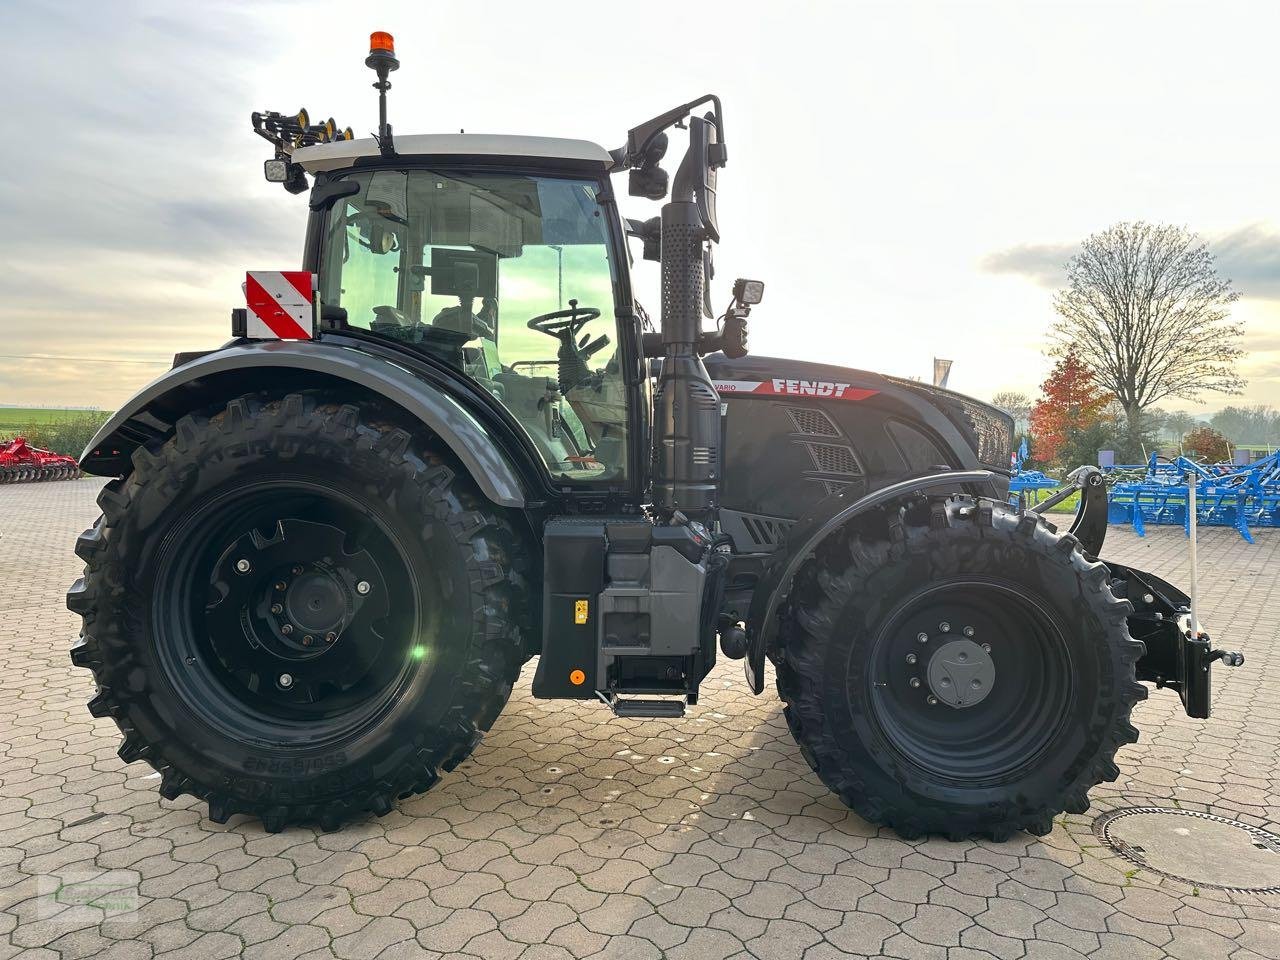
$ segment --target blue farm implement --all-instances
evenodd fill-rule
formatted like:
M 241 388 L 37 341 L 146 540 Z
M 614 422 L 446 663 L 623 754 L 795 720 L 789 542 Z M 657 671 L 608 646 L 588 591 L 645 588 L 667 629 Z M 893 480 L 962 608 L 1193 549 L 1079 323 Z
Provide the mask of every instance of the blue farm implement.
M 1009 501 L 1013 506 L 1025 507 L 1038 502 L 1040 495 L 1039 491 L 1056 489 L 1061 485 L 1059 480 L 1049 476 L 1040 471 L 1019 469 L 1010 479 L 1009 488 Z
M 1280 527 L 1280 453 L 1274 453 L 1244 468 L 1233 464 L 1204 465 L 1182 456 L 1168 462 L 1153 454 L 1141 479 L 1116 481 L 1110 488 L 1108 515 L 1110 524 L 1130 524 L 1138 535 L 1145 535 L 1146 524 L 1180 525 L 1190 530 L 1189 485 L 1194 477 L 1196 522 L 1200 525 L 1234 527 L 1246 541 L 1253 543 L 1250 527 Z M 1132 468 L 1116 467 L 1117 471 Z
M 1024 436 L 1018 448 L 1011 456 L 1012 473 L 1009 485 L 1009 501 L 1011 505 L 1024 509 L 1029 506 L 1033 506 L 1040 502 L 1040 491 L 1057 489 L 1061 485 L 1060 481 L 1037 470 L 1025 470 L 1024 466 L 1029 454 L 1027 441 Z

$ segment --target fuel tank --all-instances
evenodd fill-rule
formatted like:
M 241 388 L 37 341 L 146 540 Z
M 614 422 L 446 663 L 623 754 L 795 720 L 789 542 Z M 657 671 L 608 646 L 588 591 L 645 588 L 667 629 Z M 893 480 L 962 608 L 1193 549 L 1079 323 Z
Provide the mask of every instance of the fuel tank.
M 722 467 L 721 525 L 740 553 L 771 553 L 790 524 L 818 501 L 842 491 L 856 497 L 906 478 L 947 469 L 987 469 L 1009 476 L 1014 424 L 1006 414 L 988 405 L 956 393 L 909 380 L 825 364 L 756 356 L 733 359 L 714 353 L 704 358 L 705 365 L 720 398 Z

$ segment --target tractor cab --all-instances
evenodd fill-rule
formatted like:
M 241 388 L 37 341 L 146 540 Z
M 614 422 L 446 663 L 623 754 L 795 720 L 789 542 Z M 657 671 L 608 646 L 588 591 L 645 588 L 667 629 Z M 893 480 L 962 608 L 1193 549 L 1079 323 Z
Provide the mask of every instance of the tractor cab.
M 375 32 L 366 64 L 378 75 L 380 121 L 377 136 L 357 140 L 331 120 L 313 125 L 307 114 L 253 113 L 253 130 L 276 147 L 265 176 L 298 194 L 312 186 L 304 269 L 314 278 L 311 328 L 319 339 L 348 337 L 381 343 L 447 368 L 496 403 L 536 453 L 547 489 L 572 498 L 575 490 L 609 490 L 614 504 L 640 508 L 655 472 L 692 482 L 667 505 L 709 521 L 715 498 L 714 443 L 699 442 L 720 430 L 703 409 L 698 431 L 679 428 L 680 440 L 659 449 L 676 460 L 651 455 L 647 445 L 654 410 L 646 358 L 662 358 L 667 377 L 681 381 L 677 389 L 655 394 L 671 403 L 696 379 L 694 391 L 708 397 L 715 393 L 698 357 L 713 350 L 740 357 L 746 353 L 746 318 L 764 290 L 759 281 L 740 281 L 716 331 L 703 332 L 701 320 L 713 317 L 707 283 L 712 274 L 710 248 L 719 237 L 715 211 L 715 171 L 725 163 L 722 110 L 717 96 L 698 97 L 630 130 L 625 145 L 613 150 L 582 140 L 474 134 L 394 136 L 385 116 L 389 74 L 399 67 L 390 35 Z M 631 297 L 627 237 L 641 239 L 645 258 L 662 261 L 666 334 L 657 333 Z M 665 232 L 662 218 L 624 222 L 619 215 L 610 175 L 628 170 L 630 195 L 661 201 L 670 192 L 678 217 Z M 661 166 L 671 126 L 688 129 L 689 148 L 672 182 Z
M 297 150 L 292 161 L 315 178 L 307 264 L 318 278 L 319 324 L 323 330 L 385 339 L 441 363 L 476 382 L 521 424 L 555 483 L 625 483 L 637 377 L 626 377 L 627 365 L 635 366 L 639 333 L 630 301 L 623 240 L 607 174 L 613 159 L 603 148 L 581 141 L 458 134 L 400 138 L 393 156 L 383 157 L 375 139 L 330 142 Z

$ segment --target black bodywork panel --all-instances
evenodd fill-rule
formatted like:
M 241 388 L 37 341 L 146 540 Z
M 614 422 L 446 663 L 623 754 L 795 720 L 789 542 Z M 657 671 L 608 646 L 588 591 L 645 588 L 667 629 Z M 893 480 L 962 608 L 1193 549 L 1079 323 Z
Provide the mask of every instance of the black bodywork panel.
M 616 708 L 634 695 L 684 696 L 690 704 L 697 701 L 699 684 L 714 665 L 716 622 L 725 557 L 712 550 L 712 539 L 689 525 L 655 525 L 639 517 L 555 517 L 544 528 L 543 627 L 542 654 L 531 686 L 534 697 L 589 699 L 599 696 Z
M 767 553 L 773 551 L 789 525 L 826 497 L 839 493 L 855 498 L 910 477 L 946 470 L 985 469 L 1007 485 L 1013 422 L 1002 412 L 950 392 L 869 372 L 800 361 L 763 357 L 730 358 L 715 353 L 704 360 L 722 400 L 723 460 L 722 524 L 740 553 Z
M 1013 423 L 1005 414 L 955 393 L 870 372 L 796 360 L 751 356 L 736 360 L 715 353 L 704 360 L 721 398 L 723 493 L 720 526 L 734 541 L 735 553 L 729 571 L 724 613 L 731 622 L 747 621 L 756 587 L 792 526 L 803 516 L 837 512 L 854 500 L 907 479 L 953 470 L 986 470 L 981 492 L 1001 499 L 1007 495 Z M 818 505 L 831 497 L 832 503 L 824 509 Z

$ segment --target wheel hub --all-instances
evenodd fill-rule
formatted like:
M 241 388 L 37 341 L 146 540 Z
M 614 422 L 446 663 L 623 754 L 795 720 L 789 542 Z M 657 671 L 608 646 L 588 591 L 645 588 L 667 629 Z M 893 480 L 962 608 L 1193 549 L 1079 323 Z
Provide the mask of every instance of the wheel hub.
M 1003 777 L 1032 758 L 1053 736 L 1070 701 L 1072 673 L 1061 631 L 1039 600 L 1018 585 L 981 579 L 953 579 L 928 585 L 903 597 L 881 622 L 864 675 L 870 703 L 869 720 L 899 756 L 935 775 L 967 780 Z
M 995 679 L 995 666 L 990 654 L 974 641 L 967 639 L 954 639 L 939 647 L 928 662 L 927 677 L 929 688 L 938 701 L 957 709 L 972 707 L 986 698 L 993 690 Z
M 378 625 L 389 612 L 387 584 L 373 555 L 359 546 L 349 547 L 345 531 L 336 524 L 287 518 L 278 521 L 269 534 L 258 528 L 242 534 L 224 549 L 212 572 L 205 619 L 217 658 L 250 692 L 269 691 L 278 700 L 310 704 L 348 686 L 369 671 L 382 641 Z
M 352 605 L 338 579 L 328 571 L 314 568 L 305 572 L 287 587 L 283 606 L 284 611 L 297 630 L 302 630 L 307 634 L 324 636 L 330 633 L 339 633 Z

